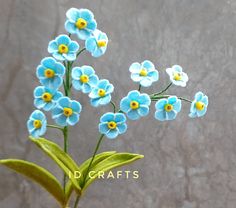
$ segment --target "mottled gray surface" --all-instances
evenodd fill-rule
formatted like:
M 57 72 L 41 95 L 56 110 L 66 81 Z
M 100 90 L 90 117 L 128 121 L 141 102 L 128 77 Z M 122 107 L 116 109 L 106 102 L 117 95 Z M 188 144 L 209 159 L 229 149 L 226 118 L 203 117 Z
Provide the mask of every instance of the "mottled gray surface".
M 184 103 L 182 111 L 174 122 L 158 122 L 153 117 L 153 105 L 150 116 L 134 122 L 128 122 L 129 128 L 128 133 L 113 141 L 105 140 L 101 150 L 129 151 L 144 154 L 145 158 L 132 165 L 128 169 L 141 171 L 139 180 L 127 179 L 98 181 L 89 188 L 87 194 L 81 201 L 81 208 L 101 208 L 105 207 L 124 208 L 236 208 L 236 141 L 235 136 L 236 114 L 236 71 L 235 67 L 236 57 L 236 0 L 228 0 L 97 0 L 89 1 L 49 0 L 0 0 L 0 116 L 0 131 L 1 135 L 0 158 L 15 157 L 37 162 L 49 169 L 61 178 L 61 171 L 27 139 L 26 121 L 33 108 L 32 91 L 38 84 L 35 74 L 35 68 L 43 57 L 48 55 L 46 50 L 48 41 L 60 33 L 64 33 L 65 11 L 71 7 L 83 7 L 91 9 L 94 13 L 100 29 L 106 32 L 111 40 L 106 54 L 98 59 L 91 58 L 87 52 L 80 56 L 79 65 L 88 64 L 92 65 L 100 77 L 107 78 L 115 85 L 114 100 L 117 104 L 128 91 L 137 87 L 129 78 L 128 66 L 133 62 L 151 59 L 160 71 L 160 81 L 146 91 L 151 93 L 164 87 L 169 81 L 164 69 L 174 64 L 181 64 L 190 77 L 187 88 L 173 88 L 170 92 L 192 98 L 196 91 L 202 90 L 209 95 L 210 103 L 208 113 L 204 118 L 192 120 L 188 118 L 189 105 Z M 0 208 L 54 208 L 58 207 L 54 200 L 36 185 L 0 166 Z M 91 154 L 96 143 L 98 121 L 101 114 L 106 111 L 111 110 L 110 106 L 94 109 L 88 103 L 88 97 L 74 92 L 74 98 L 78 99 L 84 107 L 80 124 L 70 130 L 70 152 L 80 163 Z M 61 144 L 63 139 L 59 133 L 49 129 L 47 137 Z

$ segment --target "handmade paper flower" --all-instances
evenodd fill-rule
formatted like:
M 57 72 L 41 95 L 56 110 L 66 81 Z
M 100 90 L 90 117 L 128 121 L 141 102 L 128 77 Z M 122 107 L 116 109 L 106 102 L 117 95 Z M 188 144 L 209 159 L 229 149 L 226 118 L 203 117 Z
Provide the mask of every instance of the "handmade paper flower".
M 69 61 L 73 61 L 76 59 L 76 55 L 79 49 L 79 45 L 77 42 L 73 41 L 66 35 L 61 35 L 56 38 L 56 39 L 49 42 L 48 48 L 48 52 L 52 54 L 55 59 L 62 61 L 66 60 Z
M 42 86 L 39 86 L 35 88 L 34 93 L 34 104 L 38 109 L 42 109 L 46 111 L 48 111 L 52 109 L 55 105 L 57 100 L 64 95 L 60 92 L 56 90 Z
M 134 91 L 130 91 L 127 96 L 122 99 L 120 103 L 120 109 L 127 114 L 127 117 L 132 120 L 136 120 L 140 118 L 141 117 L 146 116 L 149 112 L 149 108 L 151 101 L 150 96 L 144 93 L 140 93 L 139 91 L 135 90 Z
M 122 134 L 126 132 L 127 128 L 126 122 L 126 118 L 124 114 L 122 113 L 106 113 L 100 118 L 99 131 L 101 134 L 105 134 L 109 139 L 113 139 L 115 138 L 120 134 Z
M 92 36 L 87 39 L 85 43 L 86 50 L 90 52 L 93 57 L 99 57 L 104 54 L 107 48 L 108 40 L 108 39 L 107 35 L 99 30 L 95 30 Z
M 69 99 L 71 98 L 66 97 L 62 97 L 57 101 L 57 105 L 53 108 L 52 113 L 52 117 L 58 125 L 64 126 L 71 125 L 73 126 L 74 125 L 79 121 L 80 113 L 82 109 L 82 107 L 80 103 L 77 101 Z
M 205 95 L 201 92 L 197 92 L 195 95 L 195 97 L 191 104 L 190 110 L 190 114 L 188 115 L 192 118 L 199 117 L 204 116 L 207 110 L 208 102 L 208 96 Z
M 61 86 L 63 81 L 63 77 L 65 73 L 65 68 L 62 64 L 58 62 L 54 59 L 50 57 L 46 57 L 41 61 L 41 65 L 38 66 L 36 74 L 41 84 L 49 88 L 53 89 L 57 89 Z
M 175 119 L 178 112 L 180 112 L 181 108 L 181 100 L 179 99 L 175 96 L 170 96 L 170 97 L 162 99 L 159 100 L 155 105 L 156 110 L 155 114 L 155 118 L 158 120 L 163 121 L 167 120 L 171 120 Z
M 96 87 L 93 88 L 89 95 L 89 96 L 91 99 L 91 105 L 95 107 L 98 107 L 100 105 L 104 105 L 108 104 L 111 100 L 111 94 L 114 90 L 114 86 L 111 84 L 110 84 L 108 80 L 104 79 L 103 79 L 99 81 Z
M 167 68 L 166 71 L 170 78 L 171 82 L 175 85 L 183 87 L 185 87 L 187 82 L 188 82 L 188 76 L 187 74 L 183 72 L 182 67 L 178 65 L 174 65 L 174 66 L 171 67 L 173 68 Z
M 95 73 L 94 69 L 90 66 L 84 66 L 80 67 L 76 67 L 72 69 L 72 83 L 73 87 L 77 90 L 82 90 L 83 93 L 90 93 L 92 89 L 92 88 L 96 86 L 98 82 L 98 78 L 96 74 Z
M 36 138 L 38 138 L 43 135 L 45 134 L 47 125 L 47 121 L 45 116 L 44 113 L 39 110 L 34 110 L 36 111 L 33 111 L 29 118 L 28 122 L 27 123 L 27 127 L 30 134 L 31 135 Z
M 142 64 L 136 62 L 131 65 L 129 69 L 129 70 L 131 73 L 131 79 L 135 82 L 139 82 L 141 86 L 146 87 L 152 86 L 150 85 L 154 82 L 156 82 L 159 78 L 159 74 L 157 70 L 156 70 L 154 65 L 151 61 L 145 60 L 145 61 L 141 63 Z
M 67 18 L 67 20 L 65 23 L 65 28 L 69 33 L 73 34 L 77 34 L 78 38 L 84 40 L 85 40 L 91 36 L 93 31 L 97 28 L 97 24 L 93 14 L 90 10 L 86 9 L 80 9 L 72 8 L 68 10 L 66 14 Z

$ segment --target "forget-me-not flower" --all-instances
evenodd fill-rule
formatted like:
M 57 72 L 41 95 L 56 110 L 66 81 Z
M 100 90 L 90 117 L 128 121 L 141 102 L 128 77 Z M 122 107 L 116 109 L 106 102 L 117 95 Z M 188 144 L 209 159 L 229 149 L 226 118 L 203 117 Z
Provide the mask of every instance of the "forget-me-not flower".
M 67 35 L 59 35 L 56 39 L 49 42 L 48 48 L 48 52 L 52 54 L 54 58 L 55 58 L 60 61 L 64 61 L 65 60 L 69 61 L 73 61 L 76 59 L 76 55 L 79 49 L 79 45 L 76 41 L 72 41 Z
M 109 139 L 113 139 L 115 138 L 120 134 L 121 134 L 125 133 L 127 129 L 126 118 L 124 114 L 122 113 L 110 113 L 110 112 L 105 114 L 100 118 L 99 131 L 101 134 L 105 134 Z
M 140 93 L 139 91 L 135 90 L 134 91 L 130 91 L 127 96 L 122 99 L 120 103 L 120 109 L 127 114 L 127 117 L 132 120 L 136 120 L 140 118 L 141 117 L 146 116 L 149 112 L 149 107 L 151 103 L 151 99 L 150 99 L 149 95 L 148 95 L 144 93 Z
M 95 107 L 98 107 L 100 105 L 104 105 L 108 104 L 111 100 L 111 94 L 114 90 L 114 86 L 111 84 L 110 84 L 108 80 L 104 79 L 103 79 L 99 81 L 96 87 L 93 88 L 89 95 L 89 96 L 91 99 L 91 105 Z
M 155 114 L 155 118 L 158 120 L 163 121 L 167 120 L 171 120 L 175 119 L 178 112 L 180 112 L 181 108 L 181 100 L 179 99 L 175 96 L 169 96 L 171 97 L 160 99 L 155 105 L 156 110 Z
M 27 122 L 27 127 L 30 134 L 31 135 L 36 138 L 38 138 L 43 135 L 45 134 L 47 126 L 47 122 L 46 117 L 43 112 L 40 111 L 40 110 L 37 110 L 33 111 L 29 118 L 29 120 Z
M 68 10 L 66 14 L 67 18 L 67 20 L 65 23 L 65 28 L 69 33 L 73 34 L 77 34 L 78 38 L 84 40 L 85 40 L 91 36 L 93 31 L 97 28 L 97 24 L 93 14 L 90 10 L 86 9 L 80 9 L 72 8 Z
M 106 51 L 108 42 L 108 38 L 106 34 L 105 33 L 100 31 L 101 30 L 95 30 L 92 36 L 87 39 L 85 43 L 86 50 L 90 52 L 93 57 L 99 57 L 103 55 Z
M 63 77 L 65 73 L 65 68 L 61 63 L 57 62 L 54 58 L 49 57 L 45 57 L 41 62 L 41 65 L 38 66 L 36 74 L 41 84 L 49 88 L 53 89 L 57 89 L 61 86 L 63 81 Z
M 90 93 L 92 89 L 92 88 L 96 86 L 98 82 L 98 78 L 94 70 L 91 66 L 85 66 L 87 65 L 80 67 L 74 67 L 72 70 L 72 83 L 73 87 L 77 90 L 82 90 L 83 93 Z
M 154 65 L 151 61 L 145 60 L 145 61 L 141 63 L 142 64 L 136 62 L 131 65 L 129 69 L 129 70 L 131 73 L 131 79 L 135 82 L 141 83 L 139 84 L 144 87 L 148 87 L 151 86 L 152 83 L 157 81 L 159 78 L 159 74 L 157 70 L 156 70 Z
M 183 87 L 185 87 L 187 82 L 188 82 L 188 76 L 187 74 L 183 72 L 182 67 L 178 65 L 174 65 L 174 66 L 171 67 L 173 68 L 167 68 L 166 71 L 170 78 L 171 82 L 175 85 Z
M 52 109 L 55 105 L 57 100 L 64 95 L 60 92 L 56 90 L 42 86 L 39 86 L 35 88 L 34 93 L 34 104 L 38 109 L 42 109 L 46 111 L 48 111 Z
M 195 95 L 194 99 L 191 104 L 190 110 L 190 114 L 188 115 L 192 118 L 199 117 L 204 116 L 207 110 L 208 104 L 208 96 L 207 96 L 201 92 L 197 92 Z

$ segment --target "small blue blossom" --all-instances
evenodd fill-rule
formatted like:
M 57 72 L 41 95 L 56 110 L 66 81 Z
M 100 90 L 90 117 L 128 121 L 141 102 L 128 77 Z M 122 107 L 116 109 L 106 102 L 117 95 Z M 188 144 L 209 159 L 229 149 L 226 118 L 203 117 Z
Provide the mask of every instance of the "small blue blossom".
M 60 92 L 56 90 L 42 86 L 39 86 L 35 88 L 34 93 L 34 104 L 38 109 L 42 109 L 46 111 L 48 111 L 52 109 L 55 105 L 57 100 L 64 95 Z
M 64 61 L 65 60 L 69 61 L 73 61 L 76 59 L 76 55 L 79 49 L 79 45 L 77 42 L 73 41 L 66 35 L 61 35 L 56 38 L 56 39 L 49 42 L 48 48 L 48 52 L 52 54 L 54 58 L 55 58 L 60 61 Z
M 95 30 L 92 36 L 86 40 L 85 44 L 86 50 L 90 52 L 93 57 L 99 57 L 103 55 L 106 51 L 108 42 L 108 38 L 107 35 L 99 30 Z
M 152 85 L 152 83 L 157 81 L 159 78 L 159 74 L 157 70 L 156 70 L 154 65 L 151 61 L 145 60 L 145 61 L 141 63 L 142 64 L 136 62 L 131 65 L 129 69 L 129 70 L 131 73 L 131 79 L 135 82 L 141 83 L 139 84 L 144 87 L 148 87 Z
M 52 117 L 58 125 L 63 126 L 72 125 L 72 126 L 76 124 L 79 120 L 81 109 L 82 111 L 82 107 L 81 104 L 77 101 L 69 99 L 71 98 L 65 97 L 61 97 L 57 102 L 56 106 L 53 108 L 52 113 Z
M 114 90 L 114 86 L 111 84 L 110 84 L 108 80 L 104 79 L 103 79 L 99 81 L 96 87 L 93 88 L 89 95 L 89 96 L 91 99 L 91 105 L 95 107 L 98 107 L 100 105 L 104 105 L 108 104 L 111 100 L 111 94 Z
M 63 77 L 65 73 L 65 68 L 61 63 L 57 62 L 54 58 L 49 57 L 45 57 L 41 62 L 41 65 L 38 66 L 36 74 L 41 84 L 49 88 L 53 89 L 57 89 L 61 86 L 63 81 Z
M 204 116 L 207 110 L 208 104 L 208 96 L 205 95 L 201 92 L 197 92 L 195 95 L 195 97 L 191 104 L 190 110 L 190 114 L 188 115 L 192 118 L 199 117 Z
M 121 134 L 125 133 L 127 129 L 126 118 L 124 114 L 122 113 L 106 113 L 100 118 L 99 131 L 101 134 L 105 134 L 109 139 L 113 139 L 117 137 L 120 133 Z
M 43 112 L 40 111 L 40 110 L 37 110 L 33 111 L 29 118 L 29 119 L 27 123 L 27 127 L 30 134 L 31 135 L 36 138 L 38 138 L 43 135 L 45 134 L 47 126 L 47 122 L 46 117 Z
M 182 67 L 178 65 L 174 65 L 174 66 L 171 67 L 173 68 L 167 68 L 166 71 L 170 78 L 171 82 L 175 85 L 183 87 L 185 87 L 187 82 L 188 82 L 188 76 L 187 74 L 183 72 Z
M 73 34 L 77 34 L 78 38 L 84 40 L 85 40 L 91 36 L 93 31 L 97 28 L 97 24 L 93 14 L 90 10 L 86 9 L 80 9 L 72 8 L 68 10 L 66 14 L 67 18 L 67 20 L 65 23 L 65 28 L 69 33 Z
M 181 108 L 181 100 L 179 99 L 175 96 L 170 96 L 170 97 L 162 99 L 159 100 L 155 105 L 156 110 L 155 114 L 155 118 L 158 120 L 163 121 L 167 120 L 171 120 L 175 119 L 178 112 L 180 112 Z
M 120 103 L 120 109 L 127 114 L 127 117 L 132 120 L 136 120 L 140 118 L 141 117 L 148 115 L 149 111 L 149 107 L 151 103 L 151 99 L 150 99 L 149 95 L 148 95 L 144 93 L 140 93 L 139 91 L 135 90 L 134 91 L 130 91 L 127 96 L 122 99 Z
M 98 82 L 98 78 L 96 74 L 95 73 L 94 69 L 90 66 L 84 66 L 80 67 L 76 67 L 72 69 L 72 83 L 73 87 L 77 90 L 82 90 L 83 93 L 90 93 L 92 89 L 92 88 L 96 86 Z

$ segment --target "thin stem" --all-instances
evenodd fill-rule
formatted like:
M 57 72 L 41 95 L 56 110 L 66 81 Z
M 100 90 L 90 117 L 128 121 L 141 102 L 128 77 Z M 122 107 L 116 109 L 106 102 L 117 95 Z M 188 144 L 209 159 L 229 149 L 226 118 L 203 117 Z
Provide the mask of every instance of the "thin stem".
M 172 83 L 172 81 L 166 88 L 161 91 L 157 93 L 151 94 L 154 95 L 159 95 L 164 93 L 165 92 L 171 87 Z
M 78 57 L 82 52 L 86 50 L 86 48 L 81 49 L 77 54 L 76 57 Z
M 59 126 L 47 124 L 47 127 L 52 128 L 58 129 L 62 131 L 64 131 L 62 130 L 64 129 Z
M 110 101 L 110 102 L 113 107 L 113 111 L 115 114 L 116 110 L 116 106 L 114 102 L 112 101 Z
M 138 91 L 140 92 L 141 91 L 141 87 L 142 87 L 140 83 L 139 86 Z
M 178 97 L 179 99 L 187 102 L 192 103 L 192 101 L 188 99 L 182 97 Z
M 78 195 L 75 202 L 74 207 L 75 208 L 77 208 L 80 198 L 80 195 Z
M 63 130 L 64 140 L 64 152 L 67 153 L 68 151 L 68 126 L 65 126 Z M 63 187 L 65 193 L 65 190 L 67 178 L 66 174 L 64 172 L 63 179 Z
M 154 95 L 150 95 L 151 100 L 154 101 L 158 101 L 158 100 L 163 98 L 167 98 L 173 95 L 164 95 L 158 96 Z M 186 98 L 182 97 L 178 97 L 178 99 L 191 103 L 192 103 L 192 101 Z

